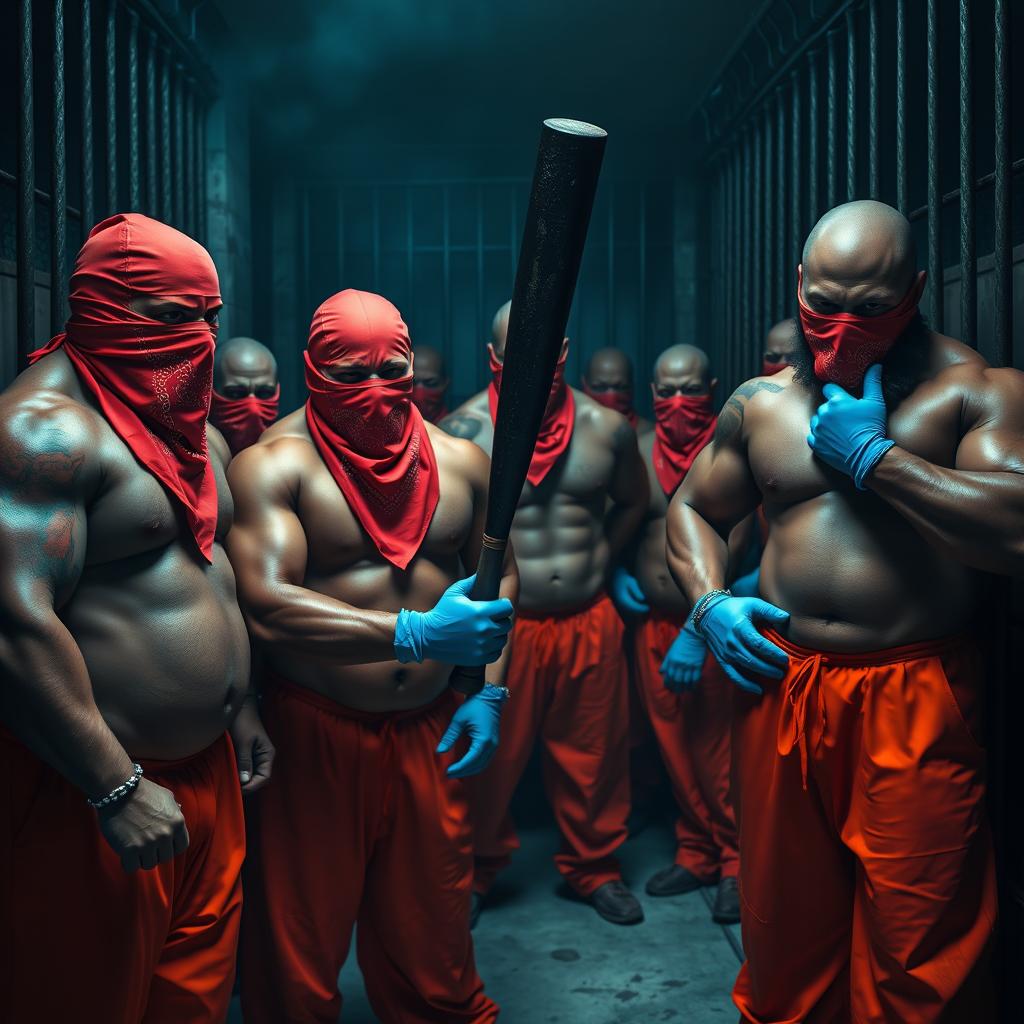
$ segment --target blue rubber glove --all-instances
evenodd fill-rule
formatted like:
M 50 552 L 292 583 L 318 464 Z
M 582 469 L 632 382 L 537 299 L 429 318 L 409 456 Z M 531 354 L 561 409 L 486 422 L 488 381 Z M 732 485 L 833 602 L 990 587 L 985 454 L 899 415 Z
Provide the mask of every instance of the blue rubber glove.
M 707 645 L 704 639 L 695 632 L 688 621 L 670 647 L 660 667 L 665 687 L 673 693 L 679 693 L 683 690 L 691 690 L 695 688 L 700 679 L 707 654 Z
M 895 443 L 886 437 L 887 413 L 881 385 L 882 368 L 879 363 L 868 369 L 864 379 L 862 399 L 855 398 L 838 385 L 830 383 L 824 386 L 823 394 L 826 399 L 810 422 L 810 431 L 807 440 L 815 455 L 833 467 L 852 477 L 858 489 L 865 490 L 865 481 L 878 462 Z
M 754 623 L 759 623 L 772 627 L 783 626 L 789 619 L 789 613 L 757 598 L 721 597 L 704 613 L 700 623 L 700 632 L 725 673 L 737 686 L 748 692 L 760 694 L 764 691 L 751 677 L 760 675 L 773 679 L 781 679 L 788 662 L 788 655 L 761 635 Z
M 617 566 L 613 573 L 611 584 L 611 596 L 616 607 L 620 612 L 638 616 L 647 614 L 650 609 L 638 579 L 621 566 Z
M 729 589 L 733 596 L 738 597 L 755 597 L 759 596 L 759 584 L 760 566 L 757 566 L 750 572 L 738 578 L 729 585 Z
M 447 769 L 447 776 L 458 778 L 477 774 L 486 768 L 498 747 L 502 706 L 507 698 L 504 688 L 486 683 L 481 691 L 467 698 L 455 713 L 437 748 L 437 754 L 447 753 L 462 734 L 468 734 L 471 746 L 462 758 Z
M 429 659 L 449 664 L 476 666 L 493 663 L 500 657 L 512 625 L 513 604 L 506 598 L 490 601 L 472 601 L 468 595 L 476 579 L 475 575 L 451 584 L 431 611 L 420 612 L 401 609 L 396 624 L 394 647 L 397 660 L 404 663 Z

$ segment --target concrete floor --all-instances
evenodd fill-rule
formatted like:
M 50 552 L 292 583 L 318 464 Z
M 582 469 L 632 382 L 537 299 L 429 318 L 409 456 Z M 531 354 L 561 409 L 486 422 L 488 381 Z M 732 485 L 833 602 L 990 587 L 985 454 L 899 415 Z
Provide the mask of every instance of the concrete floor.
M 616 927 L 601 920 L 590 907 L 567 896 L 550 858 L 557 848 L 557 836 L 551 825 L 521 831 L 522 849 L 493 892 L 474 934 L 478 966 L 489 993 L 502 1006 L 502 1021 L 511 1024 L 645 1024 L 711 1024 L 736 1021 L 737 1015 L 728 994 L 739 965 L 739 929 L 718 927 L 709 919 L 713 889 L 667 899 L 653 899 L 643 894 L 643 884 L 650 875 L 670 862 L 674 847 L 671 831 L 661 826 L 648 827 L 624 846 L 621 855 L 625 876 L 643 902 L 647 920 L 637 927 Z M 367 1003 L 353 953 L 339 979 L 345 998 L 343 1024 L 378 1024 Z M 228 1024 L 242 1024 L 236 1002 Z

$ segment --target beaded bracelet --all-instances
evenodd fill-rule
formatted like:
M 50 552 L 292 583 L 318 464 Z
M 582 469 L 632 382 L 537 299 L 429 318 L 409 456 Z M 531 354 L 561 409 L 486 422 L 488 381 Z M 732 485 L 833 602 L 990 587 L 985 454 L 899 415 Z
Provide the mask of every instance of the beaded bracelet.
M 106 796 L 97 800 L 87 798 L 88 805 L 98 810 L 124 800 L 138 785 L 143 775 L 143 770 L 140 764 L 133 762 L 133 772 L 131 777 L 123 783 L 115 788 Z
M 691 621 L 694 631 L 699 635 L 703 636 L 701 629 L 702 620 L 713 604 L 717 603 L 717 598 L 731 598 L 733 594 L 727 589 L 713 589 L 698 599 L 691 614 Z

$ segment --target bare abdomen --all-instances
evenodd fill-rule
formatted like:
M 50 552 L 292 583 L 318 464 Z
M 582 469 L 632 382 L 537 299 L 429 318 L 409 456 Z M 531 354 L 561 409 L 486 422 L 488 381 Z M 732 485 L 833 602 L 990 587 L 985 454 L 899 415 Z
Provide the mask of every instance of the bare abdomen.
M 87 569 L 71 601 L 60 613 L 84 655 L 99 710 L 129 753 L 140 758 L 175 759 L 191 755 L 210 745 L 231 723 L 249 683 L 249 641 L 236 599 L 233 574 L 223 549 L 216 545 L 214 565 L 203 567 L 176 542 L 163 550 Z
M 644 528 L 645 532 L 639 546 L 637 557 L 637 578 L 651 608 L 664 612 L 686 614 L 689 610 L 689 604 L 670 575 L 667 563 L 665 518 L 649 520 Z

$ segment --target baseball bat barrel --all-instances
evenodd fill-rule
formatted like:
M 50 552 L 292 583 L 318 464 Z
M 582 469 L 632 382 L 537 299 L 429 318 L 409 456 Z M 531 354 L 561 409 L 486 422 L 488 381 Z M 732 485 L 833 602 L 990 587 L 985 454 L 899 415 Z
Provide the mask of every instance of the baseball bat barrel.
M 543 124 L 512 297 L 492 451 L 488 502 L 482 550 L 471 596 L 478 601 L 497 598 L 510 529 L 530 465 L 564 337 L 583 252 L 607 137 L 603 128 L 570 119 L 548 119 Z M 455 668 L 450 684 L 462 693 L 476 693 L 483 687 L 483 668 Z

